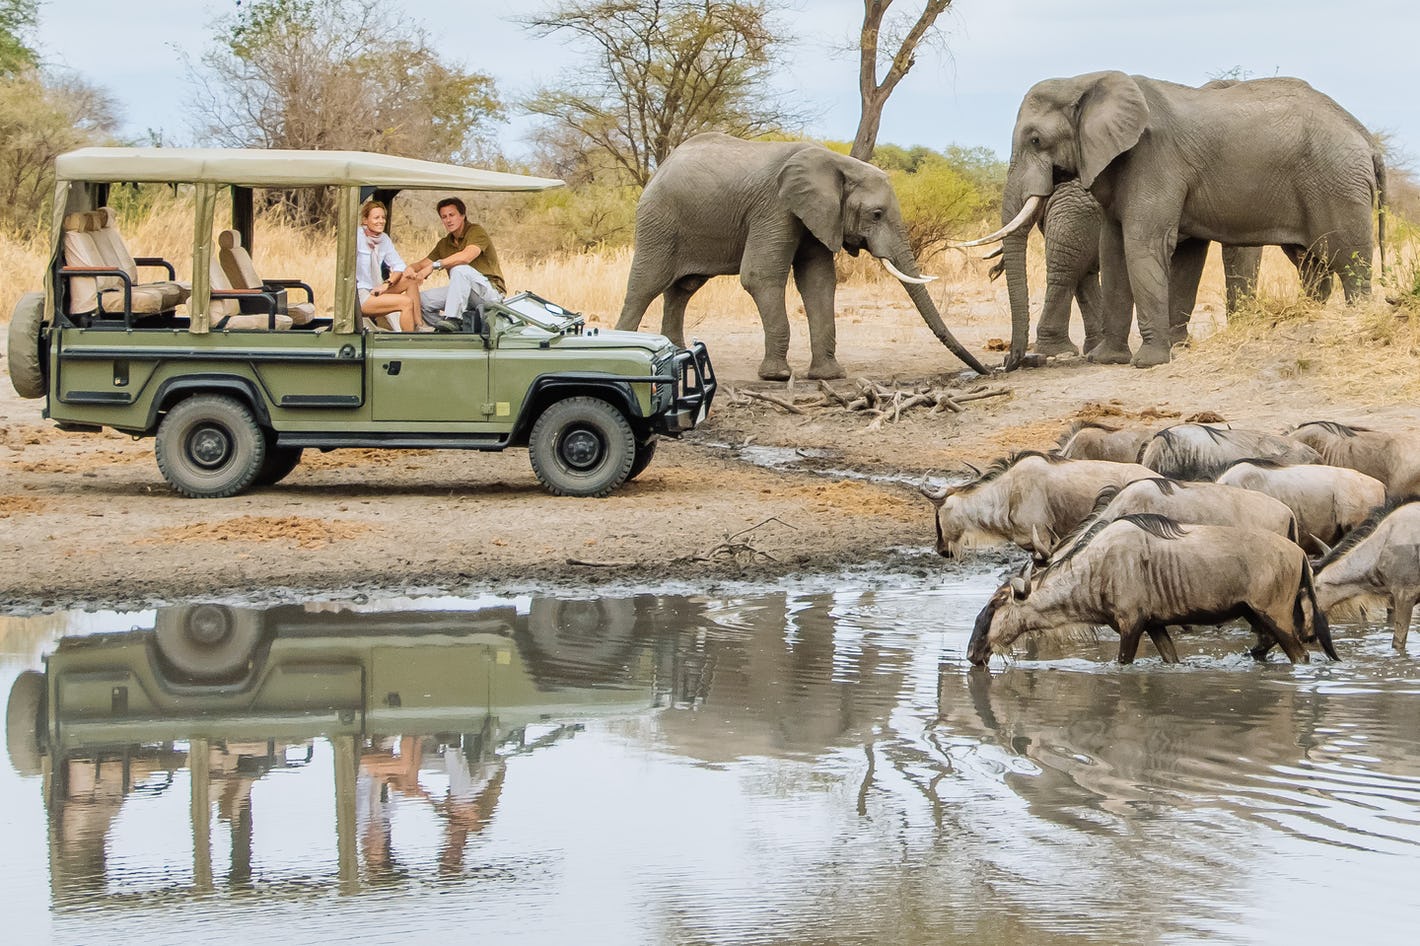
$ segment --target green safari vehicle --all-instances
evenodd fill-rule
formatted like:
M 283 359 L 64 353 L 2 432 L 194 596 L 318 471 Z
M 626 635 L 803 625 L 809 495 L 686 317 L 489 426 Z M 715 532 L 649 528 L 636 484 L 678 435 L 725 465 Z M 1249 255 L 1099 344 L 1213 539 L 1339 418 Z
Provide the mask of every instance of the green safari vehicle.
M 44 415 L 66 431 L 109 429 L 154 439 L 158 467 L 173 489 L 189 497 L 223 497 L 278 482 L 296 468 L 305 449 L 390 448 L 499 450 L 526 446 L 538 480 L 555 495 L 605 496 L 650 464 L 659 437 L 678 437 L 704 420 L 716 391 L 714 372 L 703 342 L 683 350 L 661 335 L 589 329 L 581 315 L 529 292 L 466 313 L 461 332 L 371 332 L 358 312 L 355 266 L 360 204 L 372 195 L 388 203 L 401 191 L 529 191 L 562 185 L 558 181 L 367 153 L 222 149 L 88 148 L 59 156 L 51 258 L 43 290 L 21 298 L 10 326 L 9 353 L 12 382 L 21 396 L 46 399 Z M 333 188 L 336 199 L 336 270 L 332 300 L 319 300 L 303 279 L 250 278 L 254 212 L 254 189 Z M 112 184 L 190 185 L 195 208 L 190 282 L 178 282 L 171 262 L 131 255 L 107 205 Z M 218 233 L 215 220 L 223 189 L 230 191 L 231 228 Z

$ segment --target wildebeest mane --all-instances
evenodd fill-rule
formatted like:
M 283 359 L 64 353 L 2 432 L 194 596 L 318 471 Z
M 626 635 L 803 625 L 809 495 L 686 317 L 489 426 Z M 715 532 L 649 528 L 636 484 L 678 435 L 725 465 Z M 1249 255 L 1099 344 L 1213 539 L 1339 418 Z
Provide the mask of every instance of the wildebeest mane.
M 1343 557 L 1373 533 L 1384 519 L 1403 506 L 1420 501 L 1420 496 L 1410 495 L 1393 499 L 1372 510 L 1365 519 L 1343 537 L 1315 566 L 1314 571 L 1318 572 Z
M 1290 431 L 1294 433 L 1308 426 L 1317 426 L 1334 435 L 1351 438 L 1362 432 L 1373 432 L 1372 428 L 1342 424 L 1334 421 L 1318 420 L 1300 423 Z
M 1022 450 L 991 461 L 977 479 L 962 486 L 959 491 L 970 490 L 996 479 L 1025 459 L 1032 457 L 1038 457 L 1050 464 L 1058 464 L 1072 462 L 1070 459 L 1059 455 L 1035 450 Z
M 1278 460 L 1253 457 L 1254 458 L 1243 458 L 1229 462 L 1219 474 L 1219 478 L 1227 471 L 1238 465 L 1246 464 L 1254 466 L 1260 469 L 1275 470 L 1286 469 L 1296 465 L 1283 462 Z
M 1177 520 L 1155 513 L 1136 513 L 1122 516 L 1116 521 L 1129 522 L 1154 537 L 1166 540 L 1178 539 L 1188 534 L 1188 530 L 1184 529 Z
M 1057 559 L 1052 559 L 1040 573 L 1039 578 L 1042 579 L 1058 568 L 1062 567 L 1084 549 L 1098 533 L 1108 526 L 1110 522 L 1100 520 L 1093 514 L 1068 534 L 1056 547 L 1067 548 L 1066 552 Z

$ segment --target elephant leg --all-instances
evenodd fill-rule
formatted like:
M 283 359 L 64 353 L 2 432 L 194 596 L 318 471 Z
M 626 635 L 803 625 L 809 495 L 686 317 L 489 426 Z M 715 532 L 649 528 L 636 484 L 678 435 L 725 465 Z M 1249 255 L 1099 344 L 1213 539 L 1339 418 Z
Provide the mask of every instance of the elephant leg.
M 1087 355 L 1103 341 L 1103 302 L 1098 268 L 1093 268 L 1076 284 L 1075 297 L 1080 310 L 1084 331 L 1084 343 L 1081 350 Z
M 811 379 L 837 379 L 846 377 L 846 373 L 836 360 L 836 337 L 835 304 L 836 277 L 833 254 L 815 240 L 805 240 L 793 264 L 793 276 L 804 305 L 810 338 L 811 360 L 807 375 Z
M 1414 591 L 1395 594 L 1393 614 L 1393 636 L 1392 640 L 1393 648 L 1401 651 L 1405 650 L 1408 633 L 1417 599 Z
M 1238 309 L 1244 299 L 1252 296 L 1256 289 L 1262 254 L 1262 248 L 1224 245 L 1220 248 L 1225 277 L 1226 302 L 1225 309 L 1227 316 L 1231 317 Z
M 1164 663 L 1179 663 L 1179 658 L 1172 637 L 1167 627 L 1162 625 L 1149 625 L 1145 629 Z
M 1102 224 L 1100 234 L 1100 267 L 1103 302 L 1102 321 L 1103 337 L 1099 345 L 1089 352 L 1090 361 L 1108 364 L 1127 364 L 1130 360 L 1128 338 L 1134 303 L 1133 293 L 1125 261 L 1123 234 L 1118 222 L 1106 218 Z
M 792 255 L 784 252 L 781 239 L 752 233 L 747 241 L 741 269 L 741 283 L 754 300 L 760 315 L 765 339 L 765 354 L 758 372 L 759 377 L 766 380 L 787 380 L 792 376 L 787 357 L 790 334 L 785 299 Z
M 669 289 L 674 282 L 674 262 L 663 253 L 651 248 L 639 249 L 633 260 L 622 310 L 616 324 L 616 329 L 622 331 L 638 331 L 650 303 Z
M 1035 349 L 1037 354 L 1045 356 L 1065 354 L 1078 354 L 1078 350 L 1070 340 L 1068 330 L 1071 303 L 1075 287 L 1073 273 L 1048 272 L 1043 309 L 1038 323 Z
M 1188 340 L 1188 328 L 1196 301 L 1210 241 L 1198 239 L 1187 239 L 1179 242 L 1173 253 L 1169 285 L 1169 345 L 1185 344 Z
M 1284 253 L 1297 269 L 1299 281 L 1303 294 L 1312 301 L 1318 304 L 1324 303 L 1329 297 L 1332 290 L 1331 274 L 1325 258 L 1299 245 L 1287 245 L 1282 248 Z
M 1147 367 L 1166 363 L 1170 360 L 1169 343 L 1169 297 L 1170 265 L 1177 238 L 1176 230 L 1171 225 L 1165 228 L 1145 223 L 1129 227 L 1124 234 L 1128 281 L 1136 303 L 1141 346 L 1130 362 L 1137 367 Z
M 685 348 L 684 325 L 684 317 L 687 304 L 694 293 L 708 281 L 708 277 L 700 276 L 687 276 L 678 280 L 664 292 L 663 303 L 662 334 L 679 347 Z

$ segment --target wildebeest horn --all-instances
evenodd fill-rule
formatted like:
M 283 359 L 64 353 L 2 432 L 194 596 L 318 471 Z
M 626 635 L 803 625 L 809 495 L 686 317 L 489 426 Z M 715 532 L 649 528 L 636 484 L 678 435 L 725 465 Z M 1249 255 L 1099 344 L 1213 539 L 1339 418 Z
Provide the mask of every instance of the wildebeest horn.
M 935 504 L 939 506 L 943 503 L 949 494 L 950 490 L 946 485 L 937 490 L 930 489 L 925 479 L 918 487 L 921 493 Z
M 959 248 L 968 248 L 1000 241 L 1032 221 L 1044 199 L 1038 195 L 1032 195 L 1027 201 L 1015 218 L 999 230 L 987 236 L 970 241 L 949 243 L 948 245 Z
M 1310 538 L 1321 550 L 1322 557 L 1324 557 L 1332 552 L 1332 547 L 1329 546 L 1313 534 L 1308 533 Z

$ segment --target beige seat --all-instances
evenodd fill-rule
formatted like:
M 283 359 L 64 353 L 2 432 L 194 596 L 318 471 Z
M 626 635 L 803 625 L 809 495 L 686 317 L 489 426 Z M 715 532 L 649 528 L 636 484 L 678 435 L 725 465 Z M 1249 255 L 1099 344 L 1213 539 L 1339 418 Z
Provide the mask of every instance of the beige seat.
M 163 295 L 167 308 L 171 309 L 186 301 L 190 295 L 190 285 L 171 280 L 161 281 L 140 281 L 138 275 L 138 265 L 161 267 L 171 270 L 170 265 L 158 257 L 135 259 L 118 230 L 116 214 L 110 207 L 104 207 L 89 213 L 94 221 L 93 236 L 100 252 L 109 263 L 123 270 L 134 284 L 158 289 Z
M 212 258 L 209 268 L 212 294 L 210 306 L 210 324 L 214 330 L 265 330 L 271 328 L 271 316 L 267 313 L 241 313 L 239 298 L 223 298 L 221 294 L 233 292 L 234 288 L 216 258 Z M 277 331 L 290 329 L 293 323 L 290 316 L 278 313 L 275 317 L 275 327 Z M 258 294 L 251 292 L 254 297 Z
M 250 256 L 241 241 L 240 233 L 232 228 L 218 233 L 219 257 L 221 266 L 232 286 L 237 289 L 261 289 L 270 286 L 292 287 L 302 285 L 296 280 L 264 280 L 257 274 Z M 301 303 L 288 303 L 285 311 L 295 325 L 306 325 L 315 318 L 313 298 Z
M 90 270 L 123 271 L 101 248 L 96 238 L 99 220 L 92 213 L 72 213 L 65 217 L 62 225 L 64 264 L 60 272 L 67 277 L 67 312 L 71 315 L 90 315 L 102 313 L 122 315 L 125 311 L 124 280 L 118 275 L 79 276 L 74 274 Z M 128 295 L 132 315 L 154 315 L 170 311 L 176 303 L 171 301 L 172 295 L 159 288 L 135 284 Z

